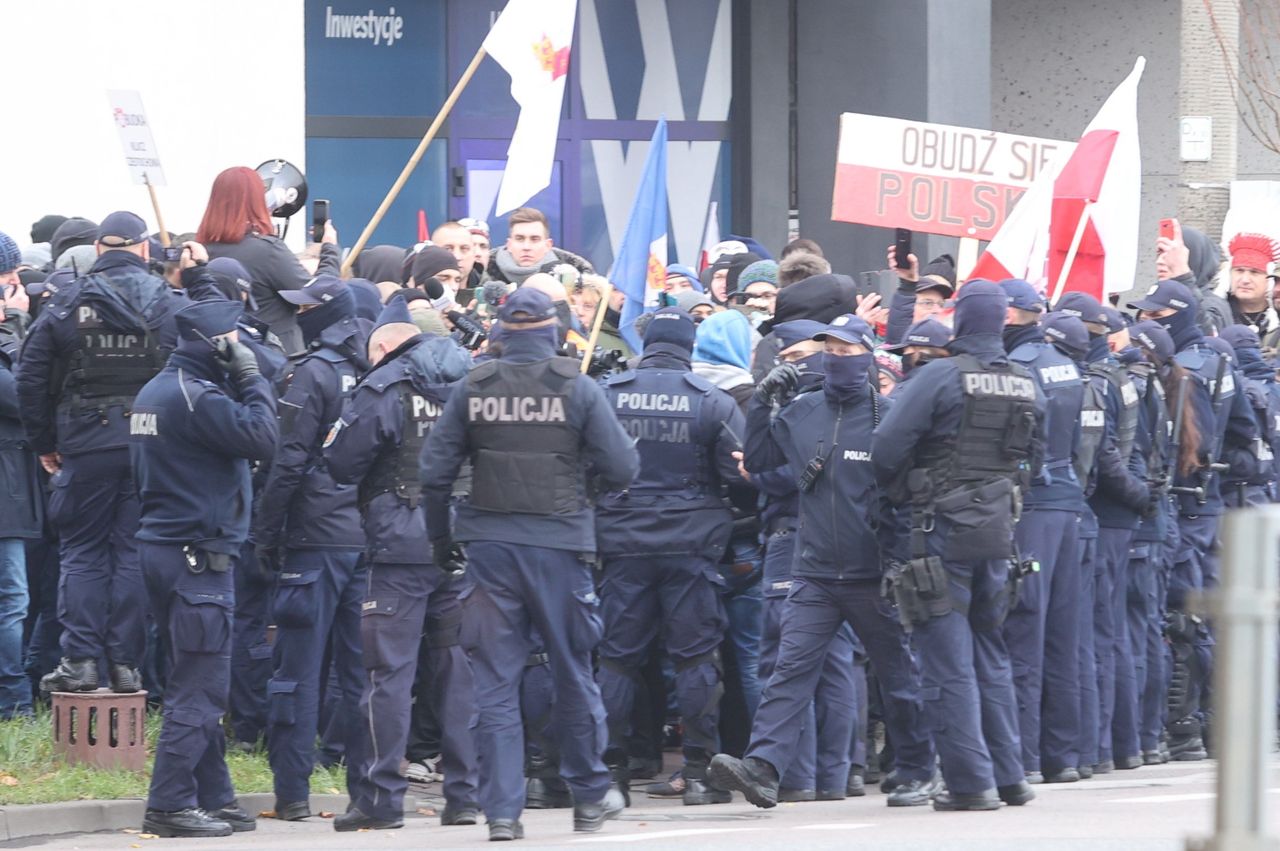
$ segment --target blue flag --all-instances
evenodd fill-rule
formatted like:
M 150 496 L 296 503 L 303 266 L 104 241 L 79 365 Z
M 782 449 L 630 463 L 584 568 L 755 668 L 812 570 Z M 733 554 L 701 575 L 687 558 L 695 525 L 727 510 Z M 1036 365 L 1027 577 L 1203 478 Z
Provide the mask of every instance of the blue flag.
M 635 353 L 642 350 L 642 341 L 634 327 L 635 320 L 642 314 L 656 309 L 666 275 L 668 227 L 666 175 L 667 149 L 667 126 L 665 118 L 660 118 L 655 129 L 628 223 L 609 275 L 610 280 L 626 297 L 621 313 L 620 333 Z

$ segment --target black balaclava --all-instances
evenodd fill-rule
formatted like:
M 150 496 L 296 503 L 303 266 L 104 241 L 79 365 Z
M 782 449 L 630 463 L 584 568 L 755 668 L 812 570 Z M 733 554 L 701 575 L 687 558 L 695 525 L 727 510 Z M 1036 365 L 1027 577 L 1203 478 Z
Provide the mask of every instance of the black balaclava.
M 324 329 L 344 319 L 353 317 L 355 313 L 355 298 L 348 289 L 344 290 L 329 301 L 297 314 L 297 321 L 304 338 L 304 342 L 309 345 L 320 336 Z

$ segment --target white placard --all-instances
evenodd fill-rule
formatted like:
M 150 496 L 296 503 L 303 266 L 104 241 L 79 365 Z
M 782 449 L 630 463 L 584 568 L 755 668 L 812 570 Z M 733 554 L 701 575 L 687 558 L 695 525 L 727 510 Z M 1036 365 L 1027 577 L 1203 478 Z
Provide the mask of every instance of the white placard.
M 111 108 L 112 118 L 119 134 L 127 166 L 134 184 L 142 185 L 149 181 L 152 186 L 165 186 L 166 182 L 156 146 L 139 92 L 131 90 L 109 90 L 107 93 Z
M 1212 153 L 1212 116 L 1183 116 L 1180 121 L 1180 157 L 1182 161 L 1210 161 Z

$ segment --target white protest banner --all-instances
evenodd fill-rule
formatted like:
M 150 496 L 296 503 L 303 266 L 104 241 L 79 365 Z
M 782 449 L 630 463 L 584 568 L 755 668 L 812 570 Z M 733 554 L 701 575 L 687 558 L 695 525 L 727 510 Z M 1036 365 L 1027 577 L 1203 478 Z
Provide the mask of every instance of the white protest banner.
M 119 133 L 125 158 L 134 184 L 148 184 L 153 187 L 166 185 L 163 170 L 139 92 L 130 90 L 109 90 L 107 94 L 111 107 L 113 120 Z
M 1052 167 L 1076 146 L 1070 142 L 846 112 L 841 118 L 832 211 L 833 220 L 990 241 L 1020 197 L 1043 169 Z

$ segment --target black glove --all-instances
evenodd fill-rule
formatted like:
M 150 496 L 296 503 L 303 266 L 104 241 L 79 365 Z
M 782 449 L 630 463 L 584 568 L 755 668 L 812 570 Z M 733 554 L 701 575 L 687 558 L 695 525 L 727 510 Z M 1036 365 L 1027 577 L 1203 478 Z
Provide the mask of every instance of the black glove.
M 251 349 L 243 343 L 229 341 L 224 338 L 218 341 L 218 357 L 224 369 L 231 378 L 239 384 L 250 376 L 261 374 L 256 357 Z
M 436 567 L 455 578 L 461 576 L 465 573 L 466 563 L 466 555 L 461 545 L 447 538 L 432 543 L 433 561 Z
M 260 544 L 256 544 L 254 550 L 254 559 L 257 564 L 257 569 L 263 579 L 267 579 L 280 570 L 281 566 L 281 554 L 278 547 Z
M 767 405 L 783 405 L 791 399 L 799 385 L 799 373 L 795 366 L 789 363 L 781 363 L 773 368 L 760 382 L 757 387 L 754 395 L 757 400 Z

